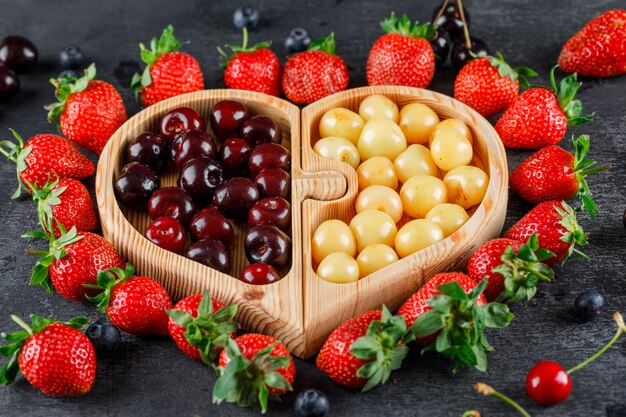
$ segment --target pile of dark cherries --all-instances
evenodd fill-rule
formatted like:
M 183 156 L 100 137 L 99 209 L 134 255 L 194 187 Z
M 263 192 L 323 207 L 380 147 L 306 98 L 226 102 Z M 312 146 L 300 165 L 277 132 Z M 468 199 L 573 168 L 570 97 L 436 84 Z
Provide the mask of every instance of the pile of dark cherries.
M 121 204 L 134 209 L 147 210 L 152 220 L 144 235 L 160 247 L 184 256 L 225 273 L 231 273 L 232 248 L 234 237 L 234 222 L 247 223 L 248 227 L 244 242 L 244 250 L 250 265 L 241 272 L 240 279 L 251 284 L 269 284 L 281 278 L 277 270 L 291 263 L 291 243 L 290 168 L 291 154 L 281 143 L 282 138 L 279 126 L 271 118 L 261 115 L 251 116 L 248 109 L 241 101 L 223 100 L 214 104 L 211 110 L 210 121 L 214 137 L 207 133 L 205 121 L 197 111 L 188 107 L 180 107 L 169 112 L 160 120 L 159 133 L 143 133 L 128 143 L 125 154 L 126 163 L 115 184 L 115 194 Z M 177 187 L 160 187 L 160 174 L 171 166 L 178 171 Z

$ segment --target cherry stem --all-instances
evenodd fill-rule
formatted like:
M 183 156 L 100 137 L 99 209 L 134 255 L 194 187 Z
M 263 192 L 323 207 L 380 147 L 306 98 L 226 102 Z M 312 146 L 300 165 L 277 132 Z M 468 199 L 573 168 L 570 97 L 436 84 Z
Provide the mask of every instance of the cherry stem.
M 592 356 L 586 360 L 566 371 L 568 375 L 582 368 L 599 357 L 607 350 L 620 338 L 622 334 L 626 332 L 626 326 L 620 313 L 616 312 L 613 316 L 618 326 L 618 329 L 614 337 L 602 348 Z
M 471 52 L 472 46 L 468 27 L 464 13 L 464 9 L 462 4 L 462 0 L 456 0 L 456 4 L 458 7 L 459 12 L 461 19 L 463 23 L 463 30 L 465 41 L 465 45 L 469 52 L 470 50 Z
M 492 387 L 486 384 L 479 382 L 474 385 L 474 390 L 478 393 L 487 396 L 493 396 L 500 399 L 508 404 L 516 410 L 525 417 L 531 417 L 525 409 L 512 399 L 505 395 L 497 391 Z
M 449 0 L 444 0 L 444 2 L 442 6 L 439 10 L 437 14 L 433 20 L 433 24 L 435 22 L 441 17 L 445 10 L 449 2 Z
M 475 410 L 468 410 L 463 413 L 462 417 L 481 417 L 481 415 L 479 411 Z

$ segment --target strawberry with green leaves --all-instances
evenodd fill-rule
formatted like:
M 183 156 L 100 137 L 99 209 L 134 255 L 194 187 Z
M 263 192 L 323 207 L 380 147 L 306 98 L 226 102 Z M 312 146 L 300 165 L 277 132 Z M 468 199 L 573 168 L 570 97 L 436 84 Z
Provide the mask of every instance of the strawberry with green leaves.
M 386 33 L 377 39 L 369 53 L 366 70 L 368 85 L 395 85 L 425 88 L 430 84 L 435 72 L 435 56 L 431 45 L 429 41 L 434 38 L 437 29 L 430 23 L 421 24 L 411 22 L 407 15 L 403 15 L 399 20 L 393 11 L 390 17 L 379 24 Z
M 141 58 L 147 65 L 142 74 L 135 74 L 131 82 L 131 88 L 141 99 L 145 106 L 149 106 L 166 99 L 183 94 L 204 89 L 204 81 L 200 66 L 197 60 L 185 53 L 179 52 L 181 45 L 174 35 L 174 28 L 170 24 L 163 32 L 159 39 L 153 38 L 150 45 L 150 49 L 146 48 L 144 44 L 140 42 Z
M 577 221 L 574 209 L 563 201 L 554 200 L 541 203 L 535 207 L 510 228 L 503 237 L 526 242 L 533 234 L 537 235 L 539 247 L 552 252 L 555 256 L 544 260 L 546 264 L 551 265 L 564 262 L 574 253 L 582 257 L 587 258 L 576 246 L 583 246 L 588 244 L 587 235 Z
M 486 117 L 504 111 L 518 95 L 520 87 L 529 88 L 529 83 L 526 77 L 534 77 L 538 73 L 527 67 L 512 68 L 505 60 L 502 54 L 498 52 L 496 57 L 489 56 L 475 59 L 464 65 L 457 75 L 454 86 L 454 98 L 468 105 Z
M 45 107 L 49 110 L 48 116 L 49 122 L 58 122 L 59 127 L 64 136 L 79 146 L 99 154 L 115 131 L 127 120 L 127 113 L 121 96 L 117 90 L 109 83 L 96 79 L 96 69 L 95 64 L 91 64 L 85 71 L 84 76 L 80 78 L 66 77 L 49 80 L 55 88 L 55 96 L 58 102 Z
M 71 178 L 81 180 L 94 174 L 95 168 L 92 162 L 82 154 L 68 141 L 60 136 L 48 134 L 39 134 L 32 137 L 25 143 L 19 134 L 11 129 L 18 144 L 5 140 L 0 142 L 0 152 L 17 165 L 18 188 L 11 198 L 19 197 L 23 188 L 31 193 L 28 183 L 41 189 L 47 182 Z
M 89 320 L 83 317 L 76 317 L 65 323 L 55 321 L 31 314 L 31 326 L 15 315 L 11 317 L 23 330 L 3 335 L 9 344 L 0 346 L 0 354 L 10 359 L 0 371 L 0 383 L 6 385 L 13 383 L 20 370 L 31 385 L 38 389 L 48 396 L 61 397 L 81 396 L 90 391 L 96 377 L 96 357 L 94 347 L 90 341 L 79 329 L 85 325 Z
M 549 281 L 554 280 L 554 271 L 542 261 L 555 256 L 552 252 L 540 248 L 537 235 L 533 234 L 525 245 L 516 239 L 499 238 L 488 241 L 472 254 L 468 262 L 467 273 L 477 284 L 488 277 L 488 284 L 484 292 L 485 298 L 489 301 L 507 302 L 512 303 L 530 299 L 536 294 L 536 285 L 540 280 Z
M 260 92 L 274 96 L 280 96 L 280 89 L 282 70 L 281 64 L 276 54 L 269 49 L 270 45 L 269 41 L 261 42 L 249 47 L 248 44 L 248 32 L 244 26 L 243 33 L 243 43 L 241 46 L 235 45 L 226 45 L 233 52 L 230 56 L 219 47 L 217 49 L 222 59 L 222 65 L 224 69 L 224 82 L 228 88 Z
M 576 126 L 584 124 L 593 119 L 593 114 L 582 116 L 582 103 L 574 98 L 582 83 L 578 83 L 576 74 L 567 76 L 557 85 L 554 74 L 555 66 L 550 73 L 552 89 L 538 87 L 529 89 L 515 98 L 496 124 L 495 128 L 505 146 L 510 148 L 537 149 L 559 143 L 564 137 L 568 126 Z
M 56 239 L 62 235 L 58 224 L 62 225 L 65 231 L 75 227 L 78 232 L 91 232 L 99 227 L 99 221 L 89 191 L 81 182 L 73 179 L 64 179 L 45 184 L 40 190 L 33 183 L 29 186 L 33 199 L 37 203 L 39 222 L 47 233 L 51 233 L 51 223 Z
M 626 9 L 605 12 L 589 21 L 582 29 L 565 43 L 559 56 L 558 63 L 562 70 L 568 73 L 577 73 L 583 76 L 598 77 L 609 77 L 626 73 Z
M 316 361 L 316 366 L 338 384 L 358 388 L 367 391 L 380 384 L 384 384 L 389 378 L 392 371 L 400 368 L 401 364 L 410 349 L 405 345 L 413 339 L 412 334 L 408 330 L 403 316 L 393 316 L 385 306 L 381 310 L 368 311 L 345 322 L 332 332 L 321 349 Z
M 589 150 L 590 142 L 588 135 L 583 135 L 572 141 L 575 149 L 574 154 L 554 145 L 543 148 L 529 157 L 511 172 L 509 180 L 510 187 L 525 200 L 534 204 L 552 200 L 568 200 L 576 197 L 580 199 L 582 207 L 586 209 L 593 220 L 598 211 L 598 207 L 591 197 L 591 192 L 585 178 L 588 175 L 609 169 L 611 165 L 594 166 L 596 162 L 585 158 Z
M 308 104 L 335 93 L 343 91 L 347 88 L 349 81 L 348 67 L 342 58 L 336 54 L 336 45 L 334 35 L 332 32 L 328 37 L 315 40 L 309 44 L 306 51 L 292 55 L 285 64 L 282 80 L 282 89 L 288 99 L 296 104 Z
M 225 348 L 221 353 L 219 357 L 218 379 L 213 389 L 213 402 L 219 404 L 224 401 L 248 407 L 259 408 L 263 414 L 267 411 L 269 395 L 277 397 L 291 391 L 296 371 L 293 359 L 285 346 L 273 337 L 259 334 L 249 333 L 233 339 L 227 338 Z
M 125 263 L 111 244 L 101 236 L 86 232 L 78 232 L 75 226 L 68 231 L 57 221 L 56 226 L 62 234 L 57 238 L 42 231 L 33 231 L 26 233 L 23 237 L 32 237 L 45 239 L 49 241 L 49 250 L 27 250 L 28 253 L 40 256 L 33 270 L 29 285 L 42 285 L 49 293 L 54 289 L 62 296 L 69 299 L 78 301 L 85 300 L 86 295 L 93 293 L 85 289 L 84 285 L 96 283 L 99 270 L 114 267 L 122 267 Z
M 97 304 L 98 311 L 107 315 L 112 323 L 121 330 L 134 335 L 168 335 L 168 316 L 166 311 L 172 309 L 172 303 L 170 298 L 163 286 L 151 278 L 147 277 L 134 275 L 134 267 L 128 262 L 124 270 L 118 267 L 101 270 L 97 276 L 97 285 L 85 284 L 86 288 L 101 291 L 96 296 L 88 297 L 89 301 Z
M 211 297 L 207 291 L 203 294 L 191 295 L 179 301 L 171 310 L 166 310 L 169 316 L 168 329 L 171 336 L 180 349 L 188 356 L 197 360 L 201 360 L 208 365 L 214 364 L 220 351 L 225 345 L 228 338 L 232 337 L 234 332 L 238 329 L 238 325 L 234 320 L 237 310 L 236 305 L 225 307 L 222 303 Z
M 436 286 L 436 292 L 425 300 L 421 296 L 417 299 L 411 298 L 407 303 L 427 303 L 428 309 L 422 312 L 412 323 L 411 330 L 418 340 L 426 338 L 431 342 L 425 347 L 423 351 L 435 351 L 453 359 L 454 366 L 453 371 L 457 371 L 464 365 L 469 365 L 485 373 L 487 369 L 487 352 L 493 351 L 484 334 L 486 328 L 504 328 L 515 318 L 506 305 L 494 302 L 485 305 L 482 293 L 486 289 L 488 278 L 481 281 L 469 292 L 456 279 L 452 279 L 447 282 Z M 461 281 L 472 280 L 466 276 Z M 434 283 L 438 284 L 443 280 L 437 279 Z

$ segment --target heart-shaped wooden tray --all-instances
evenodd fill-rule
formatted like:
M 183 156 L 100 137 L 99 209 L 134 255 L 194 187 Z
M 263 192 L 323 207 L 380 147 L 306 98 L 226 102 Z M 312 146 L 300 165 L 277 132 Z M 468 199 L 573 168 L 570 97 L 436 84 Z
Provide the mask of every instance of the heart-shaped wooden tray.
M 329 333 L 343 321 L 369 309 L 378 308 L 383 304 L 394 310 L 436 272 L 461 268 L 472 252 L 481 244 L 500 233 L 506 214 L 508 174 L 505 150 L 493 127 L 475 111 L 450 97 L 426 90 L 404 87 L 383 87 L 359 88 L 332 95 L 301 110 L 286 101 L 262 94 L 236 90 L 207 90 L 179 96 L 153 105 L 128 120 L 111 138 L 101 155 L 97 170 L 96 191 L 103 234 L 138 271 L 161 282 L 174 300 L 207 290 L 223 303 L 239 305 L 238 319 L 244 329 L 273 335 L 282 341 L 293 354 L 305 358 L 316 353 Z M 127 141 L 146 131 L 157 131 L 158 121 L 168 111 L 180 106 L 191 106 L 207 119 L 212 105 L 223 98 L 243 101 L 253 114 L 263 114 L 275 120 L 282 128 L 283 144 L 292 151 L 292 266 L 281 271 L 284 278 L 273 284 L 258 287 L 244 283 L 235 277 L 248 264 L 242 246 L 246 225 L 237 225 L 233 249 L 233 277 L 156 246 L 142 235 L 150 220 L 148 214 L 119 206 L 114 195 L 113 184 L 123 166 L 123 152 Z M 323 280 L 314 273 L 310 251 L 312 234 L 321 222 L 334 218 L 348 221 L 355 214 L 354 204 L 358 191 L 356 172 L 350 166 L 322 158 L 313 152 L 312 146 L 319 137 L 318 122 L 326 110 L 335 107 L 345 107 L 357 112 L 361 101 L 371 94 L 384 94 L 401 106 L 414 102 L 420 102 L 428 105 L 443 118 L 458 118 L 466 121 L 474 136 L 474 153 L 491 178 L 485 198 L 466 224 L 450 237 L 351 284 L 334 284 Z M 172 170 L 161 177 L 162 186 L 173 185 L 177 174 Z

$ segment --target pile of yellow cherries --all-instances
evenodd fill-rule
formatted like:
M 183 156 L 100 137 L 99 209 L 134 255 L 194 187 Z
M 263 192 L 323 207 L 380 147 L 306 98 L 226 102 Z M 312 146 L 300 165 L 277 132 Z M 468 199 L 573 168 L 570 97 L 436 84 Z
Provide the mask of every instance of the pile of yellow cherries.
M 356 214 L 348 224 L 336 219 L 324 221 L 315 231 L 312 241 L 312 255 L 317 275 L 330 282 L 339 283 L 354 282 L 451 235 L 463 225 L 483 199 L 487 190 L 489 179 L 479 158 L 474 154 L 472 132 L 463 121 L 456 119 L 441 119 L 429 106 L 419 103 L 410 103 L 399 109 L 397 104 L 383 95 L 372 95 L 361 101 L 358 114 L 346 108 L 333 108 L 323 115 L 319 124 L 320 139 L 314 144 L 314 151 L 322 157 L 348 164 L 357 171 L 359 191 L 355 204 Z

